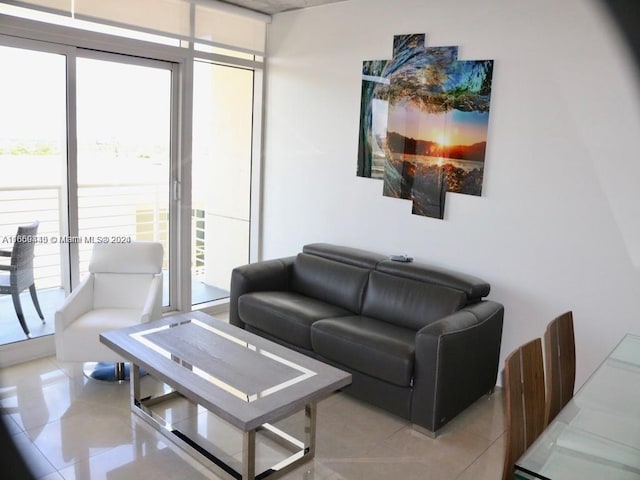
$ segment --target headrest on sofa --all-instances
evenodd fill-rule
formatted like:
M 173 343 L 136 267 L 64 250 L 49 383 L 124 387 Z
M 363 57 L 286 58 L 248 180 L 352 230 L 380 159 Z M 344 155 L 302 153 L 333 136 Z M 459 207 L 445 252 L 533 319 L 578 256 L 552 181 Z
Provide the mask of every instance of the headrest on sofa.
M 126 273 L 157 274 L 161 273 L 163 258 L 163 245 L 157 242 L 136 241 L 129 243 L 98 243 L 94 245 L 93 251 L 88 270 L 92 273 Z
M 305 253 L 348 264 L 364 268 L 374 269 L 379 262 L 389 257 L 364 250 L 325 243 L 314 243 L 303 246 L 303 252 Z
M 423 281 L 455 289 L 464 292 L 469 301 L 477 301 L 488 295 L 490 291 L 490 285 L 483 280 L 474 276 L 430 266 L 416 262 L 410 263 L 405 263 L 389 260 L 385 260 L 377 265 L 376 269 L 379 271 L 410 279 Z
M 490 293 L 490 285 L 485 281 L 474 276 L 434 267 L 416 262 L 408 263 L 393 261 L 387 256 L 364 250 L 325 243 L 314 243 L 303 246 L 303 253 L 313 255 L 359 267 L 373 269 L 401 277 L 430 283 L 462 291 L 470 302 L 479 301 Z

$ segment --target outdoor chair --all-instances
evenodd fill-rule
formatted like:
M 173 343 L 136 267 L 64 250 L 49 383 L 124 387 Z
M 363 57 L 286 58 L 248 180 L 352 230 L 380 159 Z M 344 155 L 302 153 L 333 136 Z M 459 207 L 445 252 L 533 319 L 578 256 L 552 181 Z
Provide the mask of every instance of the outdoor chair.
M 13 303 L 18 319 L 27 338 L 32 338 L 25 319 L 20 300 L 20 293 L 28 287 L 34 305 L 41 320 L 45 323 L 44 317 L 39 304 L 34 279 L 33 270 L 34 250 L 39 222 L 36 221 L 28 225 L 19 226 L 12 250 L 0 250 L 0 257 L 10 257 L 10 265 L 0 264 L 0 271 L 9 273 L 0 273 L 0 294 L 8 294 L 12 296 Z

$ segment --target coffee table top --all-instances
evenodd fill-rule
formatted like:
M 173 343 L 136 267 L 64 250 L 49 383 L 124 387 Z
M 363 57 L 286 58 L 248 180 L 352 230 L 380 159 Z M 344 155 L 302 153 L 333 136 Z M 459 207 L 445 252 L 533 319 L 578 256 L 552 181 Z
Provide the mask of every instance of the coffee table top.
M 302 409 L 308 403 L 319 400 L 352 382 L 350 374 L 200 312 L 190 312 L 169 316 L 156 321 L 107 332 L 100 335 L 101 342 L 172 387 L 189 399 L 196 402 L 246 432 L 266 423 L 276 421 Z

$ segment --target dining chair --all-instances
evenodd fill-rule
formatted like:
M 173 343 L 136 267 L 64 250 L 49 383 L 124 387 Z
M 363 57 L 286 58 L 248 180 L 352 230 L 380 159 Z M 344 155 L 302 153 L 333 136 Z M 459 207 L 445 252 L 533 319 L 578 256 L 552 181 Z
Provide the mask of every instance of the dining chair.
M 510 480 L 514 478 L 514 465 L 517 460 L 544 430 L 545 394 L 544 370 L 541 339 L 537 338 L 521 346 L 511 353 L 505 360 L 504 378 L 507 421 L 507 443 L 503 475 L 503 480 Z
M 544 336 L 544 340 L 547 395 L 545 413 L 545 426 L 550 423 L 573 396 L 574 391 L 576 367 L 575 344 L 572 311 L 568 311 L 551 321 L 547 326 Z
M 41 320 L 45 323 L 44 317 L 39 304 L 34 278 L 33 270 L 34 250 L 39 222 L 35 221 L 31 224 L 19 226 L 11 250 L 0 250 L 0 257 L 10 257 L 9 265 L 0 264 L 0 271 L 5 271 L 9 274 L 0 274 L 0 294 L 11 294 L 15 311 L 21 326 L 27 338 L 32 338 L 23 313 L 20 297 L 22 291 L 28 288 L 35 308 Z
M 89 274 L 73 292 L 66 298 L 64 304 L 55 312 L 55 342 L 57 359 L 66 362 L 83 362 L 85 375 L 95 379 L 121 382 L 126 380 L 125 359 L 99 341 L 100 333 L 114 329 L 128 327 L 160 318 L 162 306 L 162 276 L 163 248 L 162 243 L 135 241 L 121 244 L 101 243 L 95 244 L 89 266 Z

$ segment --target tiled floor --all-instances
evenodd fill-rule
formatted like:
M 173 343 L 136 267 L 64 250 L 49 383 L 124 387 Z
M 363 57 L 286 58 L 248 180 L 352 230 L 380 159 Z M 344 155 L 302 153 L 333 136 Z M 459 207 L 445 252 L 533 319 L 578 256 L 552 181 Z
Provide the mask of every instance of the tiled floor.
M 4 420 L 8 424 L 14 439 L 38 478 L 50 480 L 116 479 L 171 479 L 182 480 L 218 478 L 172 445 L 163 437 L 129 411 L 129 385 L 104 384 L 83 377 L 79 365 L 59 363 L 52 357 L 9 367 L 0 372 L 0 403 Z M 319 403 L 317 449 L 315 459 L 287 475 L 285 479 L 327 480 L 350 479 L 423 479 L 498 480 L 501 476 L 504 447 L 504 415 L 502 391 L 498 389 L 491 397 L 484 397 L 448 424 L 437 439 L 431 439 L 417 432 L 404 420 L 355 400 L 340 392 Z M 215 430 L 222 436 L 230 455 L 238 455 L 240 434 L 205 412 L 177 404 L 166 409 L 173 423 L 183 422 L 197 435 L 206 435 Z M 258 446 L 258 465 L 278 457 L 278 448 L 264 439 Z M 281 427 L 295 434 L 302 424 L 302 414 L 282 422 Z M 153 380 L 146 376 L 146 388 L 155 388 Z

